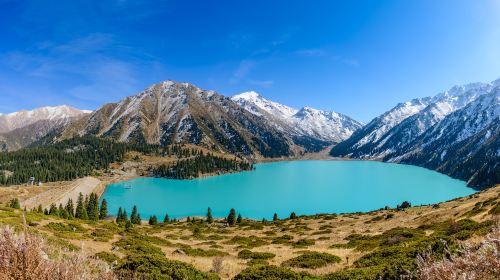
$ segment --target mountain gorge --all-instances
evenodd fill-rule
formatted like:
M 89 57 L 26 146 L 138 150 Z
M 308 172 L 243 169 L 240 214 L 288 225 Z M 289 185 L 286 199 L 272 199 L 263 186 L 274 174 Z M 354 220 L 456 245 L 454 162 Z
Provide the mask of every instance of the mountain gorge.
M 376 118 L 349 138 L 332 149 L 331 155 L 339 157 L 348 157 L 379 160 L 412 164 L 430 168 L 466 181 L 472 186 L 483 187 L 499 182 L 500 167 L 499 162 L 500 152 L 498 142 L 498 123 L 500 122 L 499 89 L 500 82 L 498 80 L 488 84 L 478 83 L 455 87 L 434 97 L 422 98 L 399 104 L 391 110 Z

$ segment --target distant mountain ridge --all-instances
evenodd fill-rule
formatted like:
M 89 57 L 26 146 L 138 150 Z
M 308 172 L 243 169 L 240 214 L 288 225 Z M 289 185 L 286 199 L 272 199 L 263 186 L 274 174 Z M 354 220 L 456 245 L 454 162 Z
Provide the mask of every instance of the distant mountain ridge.
M 60 106 L 55 106 L 53 107 L 49 106 L 38 108 L 31 110 L 23 110 L 11 113 L 5 114 L 0 114 L 0 133 L 4 133 L 33 124 L 39 121 L 44 120 L 54 120 L 67 119 L 80 116 L 86 114 L 88 114 L 92 111 L 78 109 L 65 105 Z
M 500 182 L 500 150 L 498 146 L 498 123 L 500 123 L 498 95 L 500 90 L 500 79 L 490 83 L 477 83 L 454 87 L 433 97 L 422 98 L 399 104 L 392 109 L 376 118 L 345 141 L 334 147 L 331 152 L 331 156 L 370 159 L 377 159 L 386 161 L 407 163 L 431 168 L 467 181 L 472 185 L 480 187 Z
M 16 150 L 29 145 L 35 142 L 51 132 L 64 126 L 73 120 L 90 113 L 91 111 L 78 109 L 65 105 L 52 107 L 43 107 L 31 110 L 23 110 L 7 114 L 0 114 L 0 151 L 5 151 Z
M 316 138 L 325 141 L 336 142 L 340 142 L 346 139 L 355 131 L 361 128 L 364 125 L 345 115 L 333 112 L 318 110 L 307 106 L 298 110 L 276 102 L 266 99 L 255 91 L 241 93 L 230 98 L 248 111 L 258 116 L 263 116 L 270 121 L 280 130 L 296 136 L 306 136 Z

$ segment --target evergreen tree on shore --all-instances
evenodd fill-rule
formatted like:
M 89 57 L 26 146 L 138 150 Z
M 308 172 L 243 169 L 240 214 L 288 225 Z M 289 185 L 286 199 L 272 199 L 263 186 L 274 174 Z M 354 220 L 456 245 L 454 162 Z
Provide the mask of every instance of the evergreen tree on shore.
M 141 220 L 140 215 L 138 212 L 137 208 L 134 204 L 132 211 L 130 220 L 132 224 L 136 224 L 139 225 L 141 224 Z
M 273 221 L 278 221 L 279 219 L 277 213 L 274 213 L 273 217 Z
M 212 211 L 210 207 L 208 207 L 207 212 L 206 219 L 208 224 L 214 223 L 213 222 L 213 220 Z
M 86 208 L 87 210 L 88 219 L 91 220 L 97 221 L 99 218 L 99 210 L 98 199 L 97 194 L 93 193 L 91 193 L 88 199 L 88 203 Z
M 234 226 L 236 222 L 236 212 L 234 208 L 233 207 L 230 211 L 230 212 L 227 218 L 227 222 L 229 225 L 230 226 Z
M 170 223 L 170 218 L 168 214 L 169 213 L 166 213 L 164 218 L 163 223 Z
M 122 209 L 120 206 L 117 214 L 116 219 L 117 220 L 115 220 L 117 224 L 121 224 L 123 222 L 122 218 L 123 220 L 123 214 Z
M 242 217 L 241 214 L 238 214 L 238 216 L 236 221 L 239 225 L 242 221 Z
M 128 215 L 126 210 L 124 209 L 122 213 L 122 219 L 121 217 L 122 222 L 126 223 L 127 222 L 129 221 Z
M 101 203 L 101 206 L 99 212 L 99 219 L 105 219 L 108 215 L 108 210 L 107 203 L 106 199 L 103 199 Z
M 151 217 L 150 215 L 149 221 L 149 225 L 156 225 L 158 222 L 156 215 L 152 215 Z

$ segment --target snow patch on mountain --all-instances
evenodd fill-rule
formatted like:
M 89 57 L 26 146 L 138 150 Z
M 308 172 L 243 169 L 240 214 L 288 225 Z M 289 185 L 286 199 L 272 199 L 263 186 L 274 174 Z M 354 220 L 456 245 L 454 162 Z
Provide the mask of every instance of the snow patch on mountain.
M 5 114 L 0 114 L 0 132 L 3 133 L 7 132 L 30 125 L 39 121 L 46 120 L 52 121 L 64 119 L 68 119 L 80 116 L 91 113 L 93 111 L 85 110 L 81 110 L 65 105 L 60 106 L 51 106 L 43 107 L 31 110 L 23 110 L 16 112 Z
M 249 91 L 233 96 L 231 99 L 239 105 L 251 113 L 258 116 L 263 116 L 281 131 L 285 131 L 293 135 L 302 136 L 308 136 L 327 141 L 339 142 L 348 138 L 351 134 L 362 126 L 362 124 L 344 115 L 338 113 L 319 110 L 306 106 L 299 110 L 264 98 L 255 91 Z

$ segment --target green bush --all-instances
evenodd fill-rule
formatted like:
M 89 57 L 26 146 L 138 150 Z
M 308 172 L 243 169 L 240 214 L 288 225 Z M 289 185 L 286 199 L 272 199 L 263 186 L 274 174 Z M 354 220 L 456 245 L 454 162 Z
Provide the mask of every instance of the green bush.
M 189 264 L 178 261 L 168 259 L 161 255 L 155 254 L 143 254 L 139 255 L 129 255 L 123 259 L 117 268 L 118 272 L 128 272 L 134 275 L 133 279 L 166 279 L 164 280 L 177 279 L 210 280 L 221 279 L 216 275 L 199 271 Z
M 304 247 L 311 246 L 315 244 L 315 240 L 311 239 L 302 239 L 298 240 L 295 244 L 294 242 L 294 247 Z
M 238 253 L 238 257 L 242 259 L 259 259 L 263 260 L 270 259 L 275 257 L 275 254 L 266 252 L 253 252 L 247 249 L 246 249 L 244 250 L 243 250 Z
M 206 250 L 198 248 L 192 248 L 188 245 L 184 245 L 180 246 L 180 248 L 186 255 L 200 257 L 209 257 L 226 256 L 229 254 L 215 249 L 210 249 Z
M 151 244 L 150 241 L 155 239 L 151 237 L 137 236 L 132 235 L 122 239 L 114 244 L 123 249 L 123 253 L 128 256 L 120 260 L 116 268 L 117 272 L 123 274 L 132 279 L 216 279 L 220 279 L 216 275 L 197 271 L 192 265 L 177 261 L 167 259 L 161 249 Z
M 109 264 L 111 264 L 116 261 L 119 260 L 119 257 L 112 253 L 107 252 L 103 251 L 95 254 L 95 257 L 100 259 L 108 263 Z
M 80 225 L 75 223 L 67 223 L 69 224 L 51 222 L 45 226 L 47 227 L 47 228 L 55 232 L 73 232 L 82 233 L 88 231 Z
M 241 273 L 234 277 L 234 280 L 254 280 L 258 279 L 275 280 L 280 280 L 284 279 L 291 280 L 310 280 L 315 278 L 308 274 L 304 273 L 296 273 L 289 269 L 281 267 L 265 265 L 254 265 L 256 266 L 251 266 L 242 271 Z
M 316 252 L 306 252 L 306 253 L 286 261 L 282 263 L 283 266 L 313 269 L 323 267 L 329 264 L 341 262 L 341 258 L 332 254 Z
M 273 238 L 272 243 L 275 244 L 288 244 L 292 242 L 293 238 L 292 236 L 288 235 L 284 235 L 277 237 Z
M 227 241 L 226 240 L 226 244 L 236 244 L 249 248 L 259 247 L 261 246 L 268 245 L 268 242 L 258 237 L 254 236 L 247 237 L 243 236 L 234 236 L 233 238 Z

